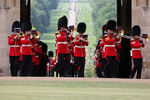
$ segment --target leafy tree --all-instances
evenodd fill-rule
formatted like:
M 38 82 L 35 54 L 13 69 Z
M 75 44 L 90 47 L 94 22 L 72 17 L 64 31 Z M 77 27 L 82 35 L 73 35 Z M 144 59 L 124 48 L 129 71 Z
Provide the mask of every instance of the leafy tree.
M 58 5 L 59 0 L 33 0 L 31 1 L 32 3 L 31 18 L 31 19 L 33 26 L 37 28 L 37 30 L 41 32 L 41 33 L 45 33 L 48 32 L 48 28 L 50 25 L 50 21 L 51 17 L 50 13 L 51 15 L 51 10 L 56 9 Z

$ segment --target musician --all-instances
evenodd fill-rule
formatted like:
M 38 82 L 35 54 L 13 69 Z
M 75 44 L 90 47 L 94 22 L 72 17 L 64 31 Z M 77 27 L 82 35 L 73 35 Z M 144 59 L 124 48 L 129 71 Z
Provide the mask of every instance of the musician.
M 9 58 L 10 64 L 11 76 L 17 76 L 18 70 L 20 66 L 19 60 L 20 56 L 20 39 L 18 37 L 20 33 L 19 31 L 17 32 L 18 31 L 14 31 L 18 28 L 20 28 L 20 22 L 18 21 L 14 21 L 16 22 L 13 22 L 12 26 L 12 30 L 13 34 L 8 36 L 8 43 L 10 47 L 9 52 Z
M 33 70 L 32 66 L 33 68 L 32 63 L 32 50 L 31 39 L 32 37 L 31 32 L 32 26 L 30 22 L 23 22 L 21 28 L 21 29 L 23 33 L 21 34 L 24 34 L 20 37 L 21 41 L 21 45 L 22 43 L 21 48 L 21 52 L 23 60 L 23 64 L 22 69 L 20 75 L 23 76 L 32 76 L 32 71 L 33 73 L 32 68 Z
M 49 61 L 47 64 L 48 76 L 53 77 L 54 77 L 54 70 L 55 60 L 53 58 L 53 52 L 52 51 L 48 51 L 48 55 Z
M 136 78 L 139 79 L 141 78 L 142 68 L 143 63 L 141 51 L 141 48 L 144 47 L 144 46 L 146 42 L 146 40 L 144 41 L 143 42 L 140 38 L 141 30 L 139 25 L 135 25 L 134 27 L 133 25 L 132 32 L 133 40 L 132 38 L 130 42 L 131 46 L 132 50 L 131 49 L 131 54 L 134 66 L 131 72 L 131 78 L 134 78 L 136 71 L 137 73 Z
M 101 62 L 101 67 L 100 72 L 102 75 L 103 77 L 104 75 L 104 69 L 107 63 L 106 57 L 105 54 L 105 44 L 103 40 L 107 37 L 107 34 L 105 33 L 106 29 L 106 24 L 102 26 L 102 37 L 103 35 L 102 39 L 99 40 L 99 46 L 98 44 L 99 48 L 99 53 L 101 53 L 101 55 L 102 55 L 100 59 L 102 60 L 100 60 Z
M 74 58 L 76 66 L 75 64 L 75 75 L 78 77 L 84 77 L 84 73 L 85 63 L 85 58 L 86 54 L 85 50 L 85 46 L 88 46 L 88 41 L 84 38 L 83 37 L 84 32 L 85 34 L 86 28 L 86 24 L 83 22 L 82 22 L 78 24 L 77 28 L 78 36 L 77 36 L 75 41 L 74 42 L 75 47 L 74 48 L 74 57 L 76 58 Z
M 114 32 L 116 31 L 116 22 L 112 20 L 111 20 L 107 22 L 106 31 L 107 34 L 105 36 L 107 37 L 103 39 L 104 44 L 105 48 L 105 55 L 107 60 L 107 64 L 104 69 L 104 77 L 112 78 L 117 77 L 117 69 L 115 63 L 116 65 L 116 58 L 117 54 L 116 49 L 116 40 L 114 36 Z
M 69 75 L 70 69 L 70 57 L 69 52 L 68 43 L 72 37 L 72 34 L 70 34 L 68 35 L 69 30 L 68 32 L 67 27 L 68 21 L 66 16 L 61 17 L 58 21 L 58 32 L 55 33 L 57 50 L 58 58 L 58 62 L 56 64 L 56 69 L 59 70 L 60 76 L 61 77 L 67 77 L 71 75 Z

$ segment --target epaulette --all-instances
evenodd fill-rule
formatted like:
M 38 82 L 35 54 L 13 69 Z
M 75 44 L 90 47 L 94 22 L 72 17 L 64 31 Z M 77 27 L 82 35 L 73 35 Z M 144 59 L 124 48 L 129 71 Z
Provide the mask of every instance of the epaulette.
M 133 41 L 135 39 L 133 38 L 129 41 Z
M 11 35 L 8 35 L 9 38 L 11 38 Z

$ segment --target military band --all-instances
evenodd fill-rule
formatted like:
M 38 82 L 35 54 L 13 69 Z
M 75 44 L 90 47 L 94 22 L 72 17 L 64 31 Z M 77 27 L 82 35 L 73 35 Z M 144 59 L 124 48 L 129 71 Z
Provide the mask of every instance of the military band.
M 39 40 L 40 35 L 38 31 L 32 29 L 32 24 L 29 22 L 23 22 L 22 25 L 19 21 L 15 21 L 12 25 L 12 34 L 8 36 L 8 44 L 10 48 L 9 50 L 10 64 L 11 76 L 46 76 L 55 77 L 53 76 L 60 77 L 85 77 L 84 73 L 85 69 L 86 57 L 86 53 L 85 46 L 88 46 L 89 42 L 88 41 L 88 35 L 85 34 L 86 30 L 86 23 L 82 22 L 78 23 L 77 28 L 77 35 L 74 34 L 75 29 L 73 25 L 68 27 L 68 20 L 66 16 L 63 16 L 58 19 L 57 27 L 58 25 L 58 30 L 55 34 L 56 41 L 55 48 L 56 48 L 55 57 L 52 51 L 47 52 L 48 48 L 47 44 Z M 131 55 L 133 62 L 134 66 L 128 78 L 134 78 L 137 71 L 136 78 L 140 79 L 142 72 L 142 64 L 143 64 L 142 60 L 141 47 L 144 47 L 146 43 L 146 39 L 142 40 L 140 35 L 141 31 L 140 26 L 136 25 L 132 28 L 132 36 L 122 35 L 123 31 L 124 32 L 122 28 L 118 28 L 115 20 L 109 20 L 106 24 L 102 26 L 102 37 L 98 42 L 94 56 L 94 62 L 95 72 L 97 77 L 112 78 L 119 78 L 120 71 L 122 63 L 120 54 L 124 49 L 122 46 L 127 45 L 122 43 L 122 39 L 128 39 L 130 42 L 131 51 Z M 147 38 L 147 34 L 143 36 Z

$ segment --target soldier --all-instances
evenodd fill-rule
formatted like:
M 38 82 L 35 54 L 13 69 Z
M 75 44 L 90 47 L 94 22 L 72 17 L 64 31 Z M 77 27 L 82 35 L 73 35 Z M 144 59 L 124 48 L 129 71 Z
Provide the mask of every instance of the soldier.
M 103 39 L 105 46 L 105 54 L 107 61 L 107 65 L 105 67 L 104 72 L 104 76 L 107 77 L 111 78 L 112 77 L 116 77 L 117 75 L 117 69 L 115 63 L 116 65 L 116 58 L 117 54 L 116 49 L 116 39 L 114 37 L 114 33 L 116 30 L 116 22 L 112 20 L 111 20 L 107 22 L 106 30 L 107 34 L 106 38 Z
M 58 21 L 58 29 L 59 31 L 55 33 L 56 41 L 57 45 L 56 43 L 57 47 L 58 61 L 56 64 L 56 69 L 59 68 L 60 76 L 61 77 L 65 77 L 63 76 L 67 77 L 71 75 L 69 75 L 70 69 L 70 58 L 69 54 L 68 41 L 72 38 L 72 34 L 67 35 L 69 31 L 68 32 L 67 27 L 68 21 L 66 16 L 61 17 Z
M 144 46 L 146 42 L 147 41 L 142 41 L 140 38 L 141 31 L 140 26 L 136 25 L 132 28 L 132 33 L 133 39 L 131 39 L 130 44 L 131 44 L 131 48 L 132 48 L 131 54 L 133 61 L 134 66 L 131 72 L 131 78 L 133 78 L 134 77 L 136 72 L 137 72 L 137 74 L 136 78 L 139 79 L 141 78 L 142 68 L 143 61 L 142 60 L 141 47 L 145 47 Z
M 32 50 L 31 39 L 32 37 L 31 32 L 32 26 L 30 22 L 24 22 L 23 21 L 22 26 L 21 28 L 23 33 L 22 32 L 20 39 L 21 37 L 21 45 L 22 43 L 21 48 L 21 52 L 23 60 L 23 64 L 22 69 L 20 75 L 23 76 L 32 76 L 32 71 L 33 73 L 32 68 L 33 70 L 32 66 L 33 68 L 32 63 Z
M 19 62 L 21 61 L 19 61 L 20 55 L 20 41 L 19 37 L 20 31 L 20 22 L 19 21 L 15 21 L 12 25 L 12 30 L 13 34 L 9 36 L 8 37 L 8 43 L 10 47 L 9 52 L 9 58 L 10 64 L 11 76 L 17 76 L 18 70 L 20 66 Z
M 85 63 L 85 57 L 86 55 L 85 50 L 85 46 L 88 46 L 88 41 L 87 40 L 83 38 L 83 34 L 85 33 L 86 29 L 86 24 L 83 22 L 82 22 L 78 24 L 77 29 L 78 34 L 79 32 L 78 36 L 77 36 L 75 41 L 74 42 L 74 46 L 75 44 L 74 50 L 75 64 L 75 75 L 79 77 L 84 77 L 84 73 Z
M 48 76 L 53 77 L 54 77 L 54 70 L 55 60 L 53 58 L 53 52 L 51 51 L 48 52 L 49 62 L 47 64 Z

